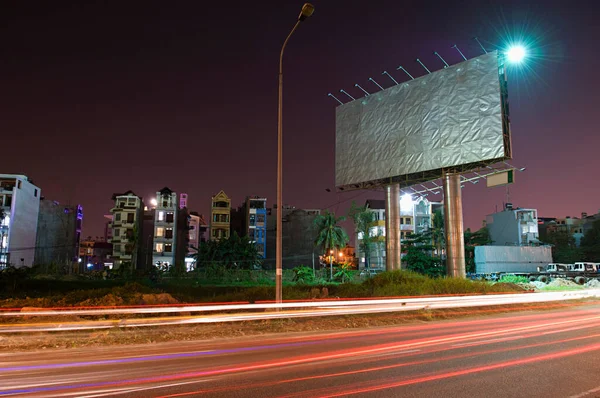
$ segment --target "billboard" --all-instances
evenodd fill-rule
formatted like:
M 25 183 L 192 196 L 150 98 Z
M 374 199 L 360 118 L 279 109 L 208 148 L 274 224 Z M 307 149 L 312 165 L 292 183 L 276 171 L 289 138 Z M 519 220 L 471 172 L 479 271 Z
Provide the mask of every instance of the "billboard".
M 404 83 L 336 107 L 336 187 L 341 188 L 360 188 L 365 186 L 399 182 L 404 186 L 439 178 L 444 171 L 465 172 L 497 161 L 511 158 L 510 131 L 503 60 L 496 52 L 491 52 Z

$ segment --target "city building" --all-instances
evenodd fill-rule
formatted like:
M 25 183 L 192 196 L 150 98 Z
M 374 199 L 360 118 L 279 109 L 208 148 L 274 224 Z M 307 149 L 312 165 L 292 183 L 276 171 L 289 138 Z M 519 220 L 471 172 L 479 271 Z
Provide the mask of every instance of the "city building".
M 74 206 L 66 205 L 62 205 L 58 202 L 41 198 L 39 210 L 36 241 L 35 260 L 35 264 L 46 265 L 56 265 L 64 268 L 68 273 L 75 272 L 82 272 L 85 270 L 78 264 L 82 225 L 83 219 L 83 209 L 81 205 Z
M 154 225 L 154 246 L 152 263 L 156 266 L 170 266 L 176 264 L 177 240 L 178 240 L 177 233 L 179 209 L 178 205 L 177 194 L 167 187 L 157 192 Z
M 317 265 L 321 254 L 315 247 L 314 243 L 317 237 L 318 231 L 314 224 L 315 218 L 321 214 L 321 210 L 317 209 L 298 209 L 292 206 L 284 205 L 282 208 L 282 267 L 289 269 L 301 265 L 312 266 L 314 260 Z M 273 209 L 267 209 L 266 242 L 266 259 L 263 263 L 265 268 L 270 269 L 275 269 L 276 247 L 276 207 Z
M 507 203 L 504 210 L 487 216 L 486 219 L 486 225 L 489 231 L 491 241 L 492 245 L 509 246 L 520 246 L 535 245 L 540 244 L 537 214 L 537 210 L 533 209 L 529 209 L 513 208 L 512 204 Z
M 111 264 L 110 258 L 112 254 L 112 244 L 96 237 L 94 240 L 91 236 L 89 236 L 80 242 L 79 255 L 79 262 L 85 271 L 100 271 L 108 268 L 107 264 Z
M 261 198 L 257 197 L 247 197 L 244 203 L 235 210 L 231 211 L 231 229 L 238 233 L 239 237 L 248 236 L 249 240 L 254 243 L 261 257 L 266 258 L 266 252 L 267 215 L 266 198 Z
M 120 194 L 115 194 L 111 197 L 114 202 L 114 206 L 110 211 L 112 216 L 112 220 L 110 224 L 113 236 L 110 242 L 113 246 L 113 252 L 111 257 L 112 267 L 117 268 L 124 264 L 130 264 L 136 269 L 141 252 L 141 244 L 139 243 L 143 222 L 143 199 L 131 191 Z
M 179 207 L 180 209 L 187 208 L 188 194 L 186 193 L 181 193 L 179 199 Z
M 400 230 L 401 240 L 405 239 L 411 234 L 416 233 L 420 234 L 426 232 L 432 225 L 433 216 L 436 210 L 441 209 L 443 205 L 439 202 L 432 202 L 423 197 L 414 198 L 410 195 L 404 195 L 398 199 L 400 203 Z M 365 208 L 369 211 L 374 213 L 374 220 L 369 231 L 370 236 L 374 237 L 370 255 L 369 268 L 385 268 L 385 237 L 386 233 L 385 226 L 385 200 L 370 199 L 365 202 Z M 364 237 L 362 232 L 356 232 L 357 253 L 359 268 L 364 268 L 366 265 L 366 260 L 362 242 Z
M 112 222 L 112 214 L 107 214 L 109 215 L 104 215 L 105 222 L 104 225 L 104 240 L 105 242 L 109 242 L 111 241 L 113 237 Z
M 208 228 L 205 221 L 203 216 L 197 212 L 192 211 L 189 215 L 188 228 L 189 228 L 188 237 L 190 250 L 187 251 L 191 254 L 194 254 L 201 243 L 206 242 L 206 237 L 205 235 Z
M 0 269 L 10 265 L 18 267 L 34 265 L 37 229 L 41 194 L 41 190 L 30 181 L 26 175 L 0 174 Z
M 210 240 L 219 240 L 223 238 L 228 238 L 230 234 L 231 199 L 221 190 L 218 194 L 212 197 L 211 217 L 210 226 Z

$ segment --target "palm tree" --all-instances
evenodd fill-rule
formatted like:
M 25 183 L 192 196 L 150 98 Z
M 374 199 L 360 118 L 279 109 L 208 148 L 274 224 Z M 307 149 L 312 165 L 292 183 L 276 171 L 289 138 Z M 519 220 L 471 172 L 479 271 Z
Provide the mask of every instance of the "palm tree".
M 325 213 L 316 217 L 314 221 L 314 224 L 317 229 L 318 234 L 315 240 L 315 246 L 323 248 L 326 253 L 332 250 L 338 249 L 341 247 L 345 247 L 349 240 L 349 238 L 346 232 L 338 223 L 345 221 L 346 217 L 336 217 L 334 213 L 327 211 Z M 333 272 L 332 261 L 330 261 L 330 278 L 333 279 Z

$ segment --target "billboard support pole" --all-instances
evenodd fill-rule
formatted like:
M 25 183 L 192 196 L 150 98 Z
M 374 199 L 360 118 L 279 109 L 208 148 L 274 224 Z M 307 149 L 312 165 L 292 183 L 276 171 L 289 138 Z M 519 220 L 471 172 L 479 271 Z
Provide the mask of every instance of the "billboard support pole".
M 386 247 L 386 271 L 393 271 L 401 268 L 400 212 L 400 188 L 399 183 L 393 183 L 385 187 L 386 196 L 385 197 L 385 219 L 386 233 L 385 237 Z
M 443 178 L 444 200 L 443 204 L 446 240 L 446 260 L 447 276 L 452 277 L 466 277 L 466 271 L 464 249 L 464 233 L 462 203 L 462 198 L 460 174 L 456 173 L 444 173 Z

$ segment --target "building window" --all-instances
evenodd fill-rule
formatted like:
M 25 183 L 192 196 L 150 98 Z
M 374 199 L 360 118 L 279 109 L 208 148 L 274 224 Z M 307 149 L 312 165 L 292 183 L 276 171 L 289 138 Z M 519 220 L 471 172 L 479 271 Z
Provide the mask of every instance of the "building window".
M 168 212 L 166 215 L 166 222 L 171 223 L 174 221 L 174 213 L 172 212 Z
M 254 214 L 250 214 L 249 219 L 249 224 L 250 226 L 254 226 L 256 223 L 256 215 Z
M 168 239 L 173 239 L 173 229 L 171 228 L 166 228 L 165 233 L 165 238 Z
M 116 213 L 115 216 L 115 221 L 121 221 L 121 213 Z
M 19 180 L 17 180 L 17 188 L 20 189 L 21 187 L 21 181 Z
M 136 216 L 132 213 L 128 213 L 127 216 L 127 223 L 132 223 L 134 222 L 134 218 Z
M 217 237 L 217 230 L 212 229 L 214 230 L 212 230 L 212 235 L 213 237 Z
M 120 233 L 120 229 L 116 228 L 115 228 L 113 233 L 114 237 L 118 237 Z
M 165 252 L 172 252 L 172 244 L 165 244 Z
M 157 227 L 156 232 L 156 237 L 163 237 L 164 235 L 164 228 L 162 227 Z
M 159 211 L 158 214 L 158 221 L 164 221 L 165 217 L 164 218 L 165 214 L 163 211 Z
M 250 240 L 254 240 L 255 238 L 255 229 L 249 229 L 248 233 L 248 237 Z
M 38 190 L 36 189 L 34 189 L 34 197 L 37 197 L 38 195 Z
M 264 225 L 265 219 L 265 215 L 263 214 L 258 214 L 256 217 L 256 224 L 260 226 Z
M 163 243 L 156 243 L 155 247 L 155 251 L 161 253 L 159 252 L 163 252 L 164 247 Z

